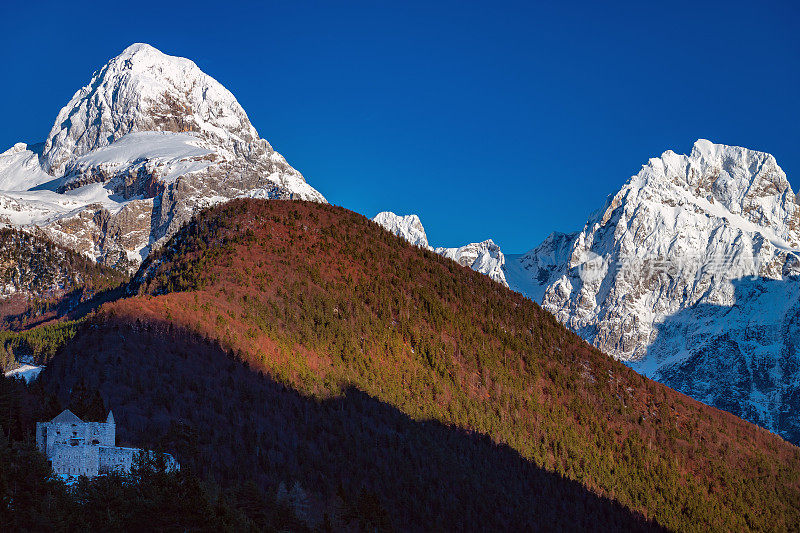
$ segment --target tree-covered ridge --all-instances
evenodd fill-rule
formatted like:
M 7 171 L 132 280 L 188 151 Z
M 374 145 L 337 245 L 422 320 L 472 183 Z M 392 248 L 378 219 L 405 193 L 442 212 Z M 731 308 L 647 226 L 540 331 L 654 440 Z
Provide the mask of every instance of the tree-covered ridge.
M 0 369 L 12 368 L 18 361 L 25 360 L 33 364 L 40 365 L 46 365 L 57 351 L 76 335 L 83 321 L 84 320 L 53 322 L 30 329 L 16 332 L 7 330 L 0 331 Z
M 394 407 L 353 387 L 323 400 L 276 381 L 211 340 L 166 323 L 107 318 L 86 329 L 55 358 L 37 381 L 49 396 L 75 405 L 74 391 L 84 382 L 86 392 L 97 389 L 115 413 L 118 443 L 168 451 L 186 468 L 230 491 L 241 485 L 251 485 L 287 504 L 302 522 L 314 530 L 354 531 L 445 531 L 450 530 L 539 531 L 548 529 L 614 531 L 649 531 L 661 529 L 612 500 L 597 496 L 581 484 L 538 467 L 507 445 L 500 445 L 484 435 L 431 420 L 416 420 Z
M 145 264 L 133 282 L 143 296 L 117 302 L 104 309 L 108 316 L 165 322 L 214 338 L 252 364 L 300 390 L 323 397 L 335 396 L 343 387 L 354 386 L 418 419 L 430 418 L 486 434 L 516 450 L 536 464 L 581 483 L 675 529 L 789 529 L 800 522 L 800 452 L 777 437 L 721 411 L 703 405 L 643 377 L 587 345 L 532 302 L 455 263 L 409 245 L 359 215 L 337 207 L 296 202 L 234 201 L 200 214 Z
M 42 234 L 35 234 L 10 228 L 0 228 L 0 317 L 3 321 L 4 328 L 19 328 L 37 319 L 59 317 L 94 295 L 114 288 L 127 280 L 127 275 L 120 271 L 100 265 L 90 259 L 56 244 Z

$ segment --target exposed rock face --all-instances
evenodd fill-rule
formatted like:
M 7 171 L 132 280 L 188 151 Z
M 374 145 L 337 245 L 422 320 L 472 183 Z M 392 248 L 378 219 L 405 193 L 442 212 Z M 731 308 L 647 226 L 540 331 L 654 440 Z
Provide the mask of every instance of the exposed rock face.
M 733 305 L 698 304 L 677 313 L 656 326 L 657 335 L 643 359 L 632 364 L 633 368 L 703 402 L 725 410 L 776 432 L 791 442 L 800 444 L 800 294 L 800 280 L 789 277 L 779 280 L 749 277 L 733 281 Z
M 787 409 L 798 414 L 797 335 L 793 324 L 798 323 L 797 279 L 800 269 L 800 210 L 784 173 L 770 154 L 699 140 L 688 157 L 668 151 L 647 163 L 602 209 L 593 214 L 579 234 L 553 234 L 537 248 L 514 260 L 511 286 L 530 295 L 588 341 L 648 375 L 705 402 L 727 409 L 798 442 L 797 415 L 786 417 Z
M 447 248 L 439 247 L 435 249 L 436 253 L 448 258 L 452 259 L 462 265 L 468 266 L 474 270 L 488 276 L 495 281 L 505 286 L 508 286 L 504 272 L 505 257 L 499 247 L 490 239 L 477 243 L 472 243 L 456 248 Z
M 106 268 L 83 256 L 56 245 L 40 233 L 34 234 L 9 228 L 0 228 L 0 320 L 21 322 L 49 308 L 57 308 L 64 312 L 100 291 L 111 288 L 124 281 L 124 277 L 120 272 Z
M 31 149 L 21 144 L 0 155 L 0 214 L 8 224 L 41 227 L 53 240 L 80 251 L 105 264 L 135 268 L 151 249 L 173 234 L 197 209 L 238 196 L 325 201 L 256 131 L 232 94 L 188 59 L 169 56 L 146 44 L 133 44 L 96 73 L 89 84 L 77 92 L 59 114 L 44 144 Z
M 392 233 L 406 240 L 412 244 L 421 248 L 432 250 L 428 242 L 426 234 L 419 217 L 415 214 L 400 216 L 388 211 L 384 211 L 375 216 L 372 220 Z
M 499 283 L 508 286 L 503 269 L 505 262 L 505 258 L 501 250 L 491 239 L 478 243 L 472 243 L 456 248 L 449 248 L 439 247 L 434 250 L 429 244 L 424 228 L 418 216 L 414 214 L 403 216 L 390 212 L 381 212 L 372 219 L 389 231 L 415 245 L 432 251 L 488 276 Z

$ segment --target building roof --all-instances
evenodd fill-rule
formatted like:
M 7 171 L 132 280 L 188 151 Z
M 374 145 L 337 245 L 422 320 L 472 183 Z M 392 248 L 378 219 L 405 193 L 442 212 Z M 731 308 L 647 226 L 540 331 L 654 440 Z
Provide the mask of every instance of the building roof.
M 59 423 L 63 424 L 74 423 L 83 423 L 83 421 L 68 409 L 65 410 L 50 421 L 53 423 Z

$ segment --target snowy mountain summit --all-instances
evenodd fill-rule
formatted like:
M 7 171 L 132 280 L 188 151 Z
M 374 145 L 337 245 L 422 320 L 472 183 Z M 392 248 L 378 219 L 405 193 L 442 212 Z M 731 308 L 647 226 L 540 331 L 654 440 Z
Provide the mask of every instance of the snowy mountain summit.
M 515 260 L 510 286 L 528 294 L 588 341 L 653 378 L 698 399 L 758 423 L 796 442 L 800 441 L 800 374 L 797 348 L 800 342 L 800 207 L 785 175 L 772 155 L 698 139 L 689 156 L 668 151 L 649 162 L 589 218 L 582 231 L 571 234 L 553 234 L 537 248 Z
M 474 270 L 488 276 L 493 280 L 507 287 L 508 285 L 504 271 L 505 257 L 499 246 L 494 243 L 490 238 L 482 242 L 472 243 L 459 247 L 451 248 L 437 247 L 434 251 L 438 254 L 451 259 L 464 266 L 468 266 Z
M 9 225 L 41 227 L 51 238 L 106 264 L 135 266 L 156 246 L 174 233 L 197 209 L 235 197 L 292 198 L 325 201 L 256 131 L 233 94 L 187 59 L 167 55 L 146 44 L 133 44 L 95 73 L 89 84 L 78 91 L 58 115 L 44 143 L 30 147 L 20 143 L 0 155 L 0 219 Z
M 400 216 L 390 211 L 384 211 L 376 215 L 372 220 L 390 232 L 421 248 L 432 250 L 428 242 L 426 233 L 418 216 L 414 214 L 404 216 Z
M 421 248 L 434 251 L 438 254 L 453 260 L 478 272 L 486 275 L 504 286 L 508 286 L 503 269 L 505 262 L 505 258 L 499 247 L 490 239 L 477 243 L 470 243 L 460 247 L 450 248 L 438 247 L 434 250 L 429 244 L 424 228 L 418 216 L 414 214 L 401 216 L 389 211 L 379 213 L 372 220 L 379 224 L 392 233 Z

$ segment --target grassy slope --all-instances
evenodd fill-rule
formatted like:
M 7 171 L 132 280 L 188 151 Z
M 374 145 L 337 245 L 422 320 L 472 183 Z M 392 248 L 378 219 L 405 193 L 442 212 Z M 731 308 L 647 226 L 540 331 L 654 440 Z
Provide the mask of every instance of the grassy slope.
M 330 402 L 350 386 L 418 421 L 429 419 L 481 433 L 519 453 L 529 463 L 578 482 L 596 494 L 610 497 L 667 527 L 682 530 L 790 529 L 800 523 L 800 451 L 777 437 L 731 415 L 703 405 L 639 375 L 587 345 L 532 302 L 455 263 L 410 246 L 359 215 L 337 207 L 296 202 L 234 201 L 201 214 L 146 264 L 138 281 L 141 295 L 104 306 L 96 328 L 140 324 L 191 332 L 215 341 L 249 365 L 306 396 Z M 79 362 L 84 355 L 73 350 L 70 357 Z

